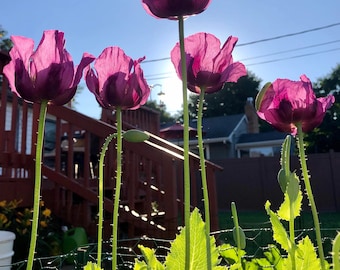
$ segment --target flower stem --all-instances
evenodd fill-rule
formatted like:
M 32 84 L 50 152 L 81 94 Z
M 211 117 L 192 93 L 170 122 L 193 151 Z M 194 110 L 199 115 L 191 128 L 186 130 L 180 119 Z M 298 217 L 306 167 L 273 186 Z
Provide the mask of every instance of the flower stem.
M 340 248 L 340 233 L 338 233 L 333 242 L 332 252 L 333 268 L 335 270 L 340 270 L 339 254 Z
M 38 122 L 37 141 L 36 147 L 35 164 L 35 179 L 34 194 L 33 211 L 32 228 L 28 258 L 27 267 L 26 269 L 29 270 L 33 269 L 34 256 L 35 252 L 37 236 L 38 236 L 39 213 L 40 208 L 41 186 L 41 182 L 42 172 L 41 174 L 42 156 L 43 147 L 44 133 L 45 121 L 48 101 L 43 100 L 40 106 L 40 110 Z
M 99 162 L 99 173 L 98 192 L 98 196 L 99 200 L 98 205 L 98 232 L 97 237 L 98 241 L 97 254 L 97 264 L 100 268 L 101 266 L 102 246 L 103 224 L 103 212 L 104 196 L 103 192 L 104 188 L 104 160 L 107 149 L 109 144 L 116 135 L 117 134 L 111 134 L 106 138 L 101 150 Z
M 113 225 L 112 242 L 112 270 L 116 270 L 117 264 L 117 254 L 118 220 L 118 215 L 120 196 L 121 185 L 122 165 L 122 117 L 121 108 L 117 106 L 116 111 L 117 136 L 116 150 L 117 152 L 116 163 L 117 161 L 116 176 L 116 182 L 114 200 L 113 218 L 113 222 L 112 227 Z
M 315 201 L 313 195 L 309 177 L 306 161 L 306 158 L 304 144 L 302 127 L 300 123 L 298 124 L 297 125 L 298 146 L 300 161 L 300 163 L 306 190 L 310 205 L 312 213 L 314 224 L 316 236 L 316 239 L 318 247 L 318 251 L 322 270 L 326 269 L 325 266 L 325 261 L 323 248 L 321 236 L 320 224 L 316 207 Z
M 179 39 L 180 47 L 181 63 L 182 81 L 183 103 L 183 123 L 184 127 L 183 136 L 183 143 L 184 153 L 183 151 L 184 159 L 184 211 L 185 233 L 185 269 L 190 269 L 190 206 L 191 202 L 190 195 L 190 180 L 189 147 L 189 117 L 188 108 L 187 85 L 186 56 L 184 42 L 184 20 L 183 16 L 179 16 Z
M 294 209 L 293 205 L 290 200 L 289 206 L 290 204 L 290 209 L 289 230 L 290 240 L 292 244 L 292 245 L 290 249 L 291 260 L 292 266 L 292 270 L 296 270 L 295 250 L 295 226 Z M 284 166 L 285 177 L 286 179 L 290 179 L 291 175 L 290 166 L 290 155 L 291 141 L 289 136 L 289 140 L 287 140 L 288 145 L 282 157 L 284 160 L 283 164 Z M 291 200 L 291 198 L 288 199 Z
M 242 260 L 241 254 L 240 252 L 242 248 L 241 247 L 241 243 L 240 228 L 238 220 L 238 216 L 235 202 L 232 202 L 231 205 L 232 214 L 234 226 L 236 231 L 236 241 L 237 249 L 238 263 L 242 270 L 242 265 L 241 258 Z
M 198 144 L 200 160 L 201 177 L 203 192 L 204 205 L 205 221 L 206 244 L 207 256 L 207 270 L 212 270 L 211 256 L 210 233 L 210 217 L 209 196 L 208 191 L 206 174 L 205 159 L 203 141 L 202 126 L 203 110 L 205 90 L 203 87 L 200 92 L 198 108 L 197 129 Z

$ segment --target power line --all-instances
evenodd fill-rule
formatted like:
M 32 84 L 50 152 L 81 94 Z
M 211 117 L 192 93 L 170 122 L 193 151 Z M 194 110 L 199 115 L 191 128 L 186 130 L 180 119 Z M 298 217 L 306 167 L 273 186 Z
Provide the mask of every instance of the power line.
M 309 53 L 298 55 L 293 56 L 289 57 L 274 59 L 271 60 L 254 63 L 246 64 L 247 67 L 250 66 L 258 65 L 263 64 L 269 63 L 276 62 L 293 59 L 309 56 L 311 56 L 325 53 L 329 52 L 336 51 L 340 50 L 340 48 L 334 48 L 332 49 L 327 50 L 311 53 Z
M 252 66 L 266 64 L 271 63 L 284 61 L 298 58 L 316 55 L 326 53 L 340 50 L 340 46 L 339 48 L 335 48 L 327 50 L 319 51 L 311 53 L 308 53 L 302 54 L 286 57 L 280 58 L 264 61 L 247 64 L 246 65 L 247 67 Z M 147 79 L 149 81 L 167 79 L 172 78 L 175 76 L 170 76 L 171 73 L 169 72 L 166 73 L 154 74 L 147 76 L 145 76 Z M 165 74 L 169 74 L 169 76 L 165 76 L 157 77 L 159 75 L 167 75 Z M 151 76 L 153 78 L 147 78 L 147 77 Z M 245 59 L 248 60 L 251 58 L 247 58 L 249 59 Z M 244 61 L 246 61 L 245 60 L 241 60 Z
M 292 52 L 306 49 L 313 48 L 317 47 L 331 44 L 335 43 L 340 42 L 340 40 L 335 40 L 327 42 L 321 43 L 320 43 L 312 45 L 301 47 L 293 49 L 285 50 L 277 52 L 266 54 L 252 57 L 244 58 L 236 61 L 244 61 L 261 58 L 271 56 L 282 54 L 290 52 Z
M 294 36 L 304 34 L 310 32 L 317 31 L 333 27 L 340 25 L 340 22 L 339 22 L 337 23 L 336 23 L 324 26 L 314 28 L 297 32 L 293 33 L 286 34 L 273 37 L 249 42 L 235 45 L 239 47 L 244 46 L 251 45 L 253 44 L 265 42 L 279 39 Z
M 280 39 L 303 34 L 310 32 L 322 30 L 340 25 L 340 22 L 336 23 L 309 29 L 297 32 L 291 33 L 286 34 L 273 37 L 269 38 L 262 39 L 249 42 L 245 43 L 237 44 L 236 47 L 246 46 L 264 42 Z M 163 57 L 165 58 L 161 58 L 148 60 L 143 61 L 142 63 L 149 63 L 163 61 L 172 59 L 169 57 Z

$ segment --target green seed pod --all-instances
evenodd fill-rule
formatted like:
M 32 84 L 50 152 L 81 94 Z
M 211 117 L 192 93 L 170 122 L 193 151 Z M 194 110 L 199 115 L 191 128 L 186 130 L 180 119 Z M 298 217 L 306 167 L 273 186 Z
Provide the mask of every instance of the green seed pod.
M 125 132 L 124 131 L 123 137 L 126 141 L 131 142 L 135 142 L 135 143 L 139 142 L 143 142 L 149 139 L 149 135 L 144 132 L 140 130 L 134 129 L 132 129 Z
M 235 226 L 233 229 L 233 237 L 236 244 L 238 242 L 237 240 L 237 236 L 239 236 L 239 245 L 240 245 L 239 248 L 241 249 L 245 249 L 246 247 L 246 237 L 244 232 L 242 228 L 239 225 L 238 230 L 238 232 Z

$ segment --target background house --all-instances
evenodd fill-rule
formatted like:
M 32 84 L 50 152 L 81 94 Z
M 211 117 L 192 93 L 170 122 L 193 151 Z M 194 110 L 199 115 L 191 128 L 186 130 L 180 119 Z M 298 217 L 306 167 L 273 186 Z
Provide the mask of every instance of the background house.
M 243 114 L 227 115 L 203 118 L 202 122 L 203 128 L 203 141 L 205 149 L 205 153 L 206 159 L 213 161 L 233 158 L 267 156 L 273 156 L 280 153 L 280 148 L 286 134 L 275 131 L 265 132 L 260 132 L 258 116 L 254 107 L 252 98 L 248 98 L 245 104 Z M 178 123 L 169 123 L 159 131 L 162 137 L 179 145 L 183 145 L 183 126 Z M 196 135 L 197 119 L 190 121 L 190 148 L 192 152 L 197 153 L 198 151 L 197 147 L 198 143 Z

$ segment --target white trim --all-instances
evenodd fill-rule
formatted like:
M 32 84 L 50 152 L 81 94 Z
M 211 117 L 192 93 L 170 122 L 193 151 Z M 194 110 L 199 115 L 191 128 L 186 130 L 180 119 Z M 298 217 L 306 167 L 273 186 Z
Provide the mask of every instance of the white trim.
M 252 147 L 262 147 L 275 146 L 279 146 L 283 144 L 284 139 L 278 139 L 274 140 L 258 141 L 257 142 L 239 143 L 237 143 L 235 147 L 236 147 L 237 151 L 239 149 L 248 149 Z

